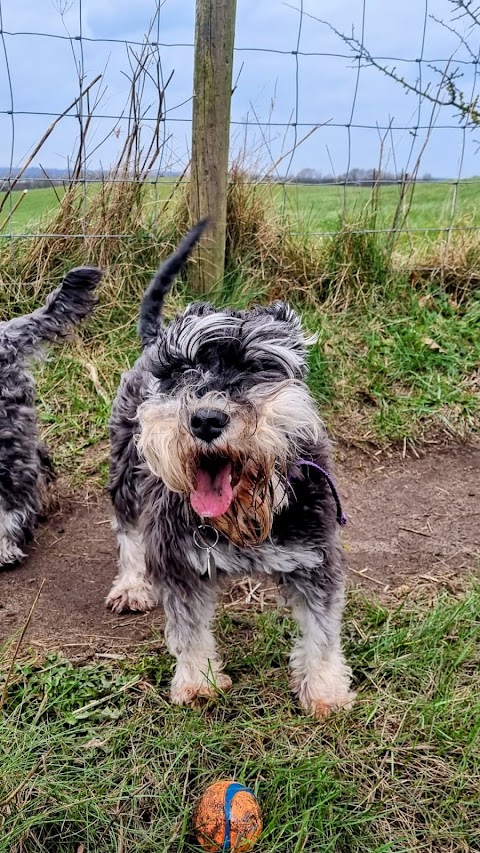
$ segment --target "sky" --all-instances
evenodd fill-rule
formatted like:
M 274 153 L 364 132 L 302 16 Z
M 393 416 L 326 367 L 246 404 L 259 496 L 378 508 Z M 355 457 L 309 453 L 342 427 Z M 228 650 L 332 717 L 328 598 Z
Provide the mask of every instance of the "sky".
M 421 67 L 423 85 L 438 79 L 430 66 L 442 67 L 454 53 L 453 65 L 470 58 L 456 35 L 439 21 L 458 28 L 476 54 L 479 50 L 479 32 L 470 33 L 462 20 L 455 22 L 451 0 L 405 0 L 401 3 L 374 0 L 238 0 L 234 65 L 235 90 L 232 101 L 231 156 L 251 169 L 275 176 L 294 176 L 307 167 L 324 174 L 342 175 L 348 167 L 377 168 L 381 152 L 383 167 L 391 171 L 411 170 L 421 151 L 420 175 L 428 172 L 441 179 L 480 175 L 478 146 L 480 131 L 465 130 L 448 106 L 432 113 L 432 107 L 375 68 L 358 68 L 358 63 L 332 27 L 362 40 L 371 55 L 394 58 L 383 62 L 414 85 Z M 166 116 L 163 151 L 157 167 L 179 170 L 188 162 L 190 151 L 195 0 L 10 0 L 0 0 L 0 166 L 22 164 L 52 122 L 78 96 L 78 63 L 83 67 L 86 84 L 102 73 L 102 80 L 91 92 L 101 95 L 87 139 L 88 168 L 110 167 L 126 134 L 126 120 L 117 120 L 127 101 L 129 64 L 127 42 L 142 42 L 160 2 L 159 18 L 150 37 L 158 40 L 163 80 L 171 78 L 165 93 Z M 78 144 L 79 122 L 72 112 L 58 123 L 32 164 L 48 168 L 66 168 Z M 154 86 L 147 83 L 144 94 L 145 118 L 143 136 L 147 144 L 156 100 Z M 460 84 L 469 97 L 476 86 L 473 63 L 459 64 L 463 75 Z M 415 126 L 429 128 L 433 120 L 433 128 L 411 132 Z

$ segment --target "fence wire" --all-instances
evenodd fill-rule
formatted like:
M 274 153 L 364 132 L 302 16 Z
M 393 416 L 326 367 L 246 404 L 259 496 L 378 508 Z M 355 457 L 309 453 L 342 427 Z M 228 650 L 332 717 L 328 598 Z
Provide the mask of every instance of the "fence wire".
M 309 11 L 305 0 L 297 0 L 290 8 L 293 22 L 290 47 L 241 43 L 238 34 L 234 52 L 239 66 L 232 103 L 231 134 L 241 133 L 245 148 L 262 150 L 256 159 L 264 165 L 254 175 L 256 180 L 278 186 L 281 216 L 291 218 L 292 230 L 316 236 L 333 235 L 338 228 L 315 225 L 316 215 L 294 216 L 300 193 L 308 186 L 310 205 L 320 209 L 329 187 L 338 189 L 339 211 L 345 220 L 352 212 L 352 191 L 393 186 L 406 196 L 420 181 L 420 164 L 434 133 L 458 135 L 457 164 L 449 177 L 421 180 L 424 186 L 451 188 L 446 221 L 427 225 L 410 225 L 408 216 L 401 222 L 352 225 L 353 232 L 364 233 L 442 235 L 480 230 L 473 214 L 463 220 L 460 214 L 460 188 L 464 182 L 466 150 L 472 146 L 472 129 L 478 124 L 476 112 L 480 50 L 480 25 L 475 7 L 467 0 L 447 0 L 459 12 L 451 25 L 438 18 L 438 8 L 445 9 L 445 0 L 422 0 L 420 33 L 406 32 L 402 53 L 369 52 L 367 24 L 370 0 L 358 0 L 353 4 L 360 23 L 359 35 L 345 34 Z M 163 53 L 167 51 L 172 66 L 185 63 L 180 51 L 188 51 L 189 63 L 193 64 L 193 39 L 175 42 L 164 38 L 163 16 L 166 4 L 175 0 L 150 0 L 148 34 L 142 39 L 92 35 L 86 25 L 85 0 L 54 0 L 63 32 L 5 26 L 7 7 L 13 8 L 13 0 L 0 0 L 0 64 L 6 81 L 0 103 L 0 120 L 5 121 L 0 179 L 0 239 L 5 240 L 45 237 L 127 239 L 133 235 L 116 232 L 63 234 L 34 226 L 21 228 L 25 189 L 80 185 L 86 222 L 90 186 L 106 180 L 114 184 L 140 179 L 136 172 L 117 173 L 101 163 L 103 148 L 113 158 L 112 142 L 122 122 L 129 129 L 135 122 L 158 137 L 158 157 L 142 180 L 153 186 L 152 227 L 156 227 L 163 207 L 165 185 L 176 186 L 182 173 L 188 178 L 188 130 L 191 126 L 192 91 L 172 104 L 169 92 L 171 74 L 164 71 Z M 347 118 L 303 113 L 300 96 L 312 85 L 312 62 L 337 60 L 350 69 L 351 100 Z M 31 79 L 26 79 L 22 59 L 33 42 L 55 68 L 57 45 L 68 45 L 75 69 L 76 89 L 69 98 L 70 107 L 63 111 L 48 107 L 48 92 L 39 99 L 33 64 Z M 260 53 L 274 64 L 289 63 L 293 91 L 287 120 L 261 114 L 255 107 L 256 91 L 245 91 L 244 72 Z M 163 108 L 160 125 L 156 110 L 132 101 L 126 108 L 108 109 L 109 95 L 100 61 L 108 64 L 106 50 L 119 48 L 124 52 L 124 66 L 118 69 L 125 80 L 125 93 L 145 46 L 156 54 L 154 64 L 145 69 L 141 97 L 153 81 L 153 93 L 161 93 Z M 409 122 L 379 115 L 378 121 L 362 118 L 359 109 L 359 90 L 367 69 L 377 71 L 378 80 L 388 78 L 417 99 Z M 296 172 L 306 138 L 320 130 L 324 136 L 342 130 L 345 136 L 345 160 L 340 172 L 331 162 L 330 175 L 302 181 L 303 168 Z M 42 150 L 35 135 L 42 119 L 52 122 L 44 131 L 49 142 L 52 128 L 72 122 L 76 130 L 76 163 L 55 171 L 47 161 L 43 175 L 33 174 L 31 168 L 39 169 Z M 454 34 L 458 45 L 451 55 L 427 54 L 427 34 L 435 24 Z M 380 151 L 380 162 L 364 164 L 363 171 L 354 168 L 358 160 L 356 134 L 374 131 Z M 310 37 L 314 26 L 318 27 L 318 45 L 322 45 L 325 28 L 336 37 L 339 50 L 311 50 L 304 42 L 307 25 Z M 460 86 L 466 109 L 463 114 L 454 115 L 455 102 L 445 101 L 449 81 L 456 87 Z M 401 162 L 394 139 L 399 132 L 411 138 Z M 91 138 L 92 123 L 109 125 L 100 142 Z M 240 89 L 251 108 L 243 116 L 237 108 L 236 95 Z M 387 145 L 394 170 L 382 167 L 381 155 Z M 92 55 L 86 52 L 93 47 L 99 50 L 96 61 L 99 67 L 92 68 Z M 467 14 L 469 27 L 458 30 L 458 19 Z M 410 67 L 417 69 L 413 83 L 403 76 Z M 95 90 L 90 83 L 97 73 L 103 76 Z M 436 91 L 431 76 L 440 76 L 445 75 Z M 186 133 L 185 152 L 177 140 Z M 20 139 L 29 139 L 24 151 L 19 150 Z M 480 178 L 468 177 L 468 184 L 475 187 Z M 19 128 L 26 120 L 30 125 L 20 135 Z M 67 160 L 70 151 L 59 152 Z M 319 165 L 312 159 L 314 173 Z M 280 135 L 272 142 L 271 133 Z

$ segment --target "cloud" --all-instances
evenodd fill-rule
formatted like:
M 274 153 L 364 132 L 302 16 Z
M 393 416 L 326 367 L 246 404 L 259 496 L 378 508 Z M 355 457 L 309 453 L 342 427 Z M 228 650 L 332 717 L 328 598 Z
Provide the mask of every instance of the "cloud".
M 425 4 L 412 0 L 386 6 L 384 0 L 366 0 L 363 23 L 363 0 L 323 0 L 320 12 L 318 0 L 305 0 L 303 20 L 298 12 L 299 0 L 238 0 L 234 77 L 237 85 L 232 104 L 232 148 L 246 147 L 252 160 L 260 160 L 265 167 L 284 153 L 314 125 L 323 125 L 297 151 L 291 162 L 292 174 L 308 165 L 325 172 L 343 172 L 348 164 L 369 167 L 377 164 L 380 143 L 377 125 L 387 126 L 390 121 L 403 128 L 388 135 L 385 151 L 392 164 L 395 155 L 398 168 L 403 168 L 423 143 L 424 135 L 413 141 L 409 127 L 430 122 L 431 106 L 422 104 L 419 123 L 418 98 L 375 69 L 362 69 L 357 82 L 357 64 L 340 38 L 327 25 L 307 15 L 320 16 L 342 31 L 360 35 L 364 24 L 364 43 L 374 55 L 398 58 L 387 62 L 414 84 L 419 74 L 418 58 L 423 54 L 423 83 L 436 79 L 426 60 L 447 58 L 459 45 L 453 34 L 428 17 L 424 34 Z M 101 115 L 119 115 L 129 94 L 126 41 L 141 41 L 157 9 L 156 0 L 82 0 L 84 41 L 22 35 L 4 36 L 13 90 L 15 111 L 59 114 L 78 93 L 78 62 L 83 66 L 87 82 L 103 71 L 105 92 L 100 108 Z M 160 10 L 159 41 L 166 45 L 160 50 L 164 80 L 174 73 L 166 93 L 169 159 L 187 160 L 189 148 L 193 64 L 194 0 L 164 0 Z M 79 35 L 79 0 L 68 0 L 61 17 L 58 0 L 2 0 L 3 28 L 8 31 Z M 437 118 L 440 124 L 454 126 L 452 130 L 434 130 L 424 155 L 423 168 L 439 176 L 456 175 L 464 138 L 456 117 L 446 110 Z M 58 126 L 41 158 L 45 165 L 62 166 L 75 146 L 79 123 L 73 116 Z M 15 115 L 14 162 L 19 162 L 49 124 L 51 116 Z M 0 55 L 0 164 L 8 163 L 12 144 L 9 84 L 5 56 Z M 93 158 L 92 165 L 111 162 L 124 136 L 122 127 L 119 140 L 111 136 Z M 471 135 L 467 133 L 463 164 L 464 175 L 477 173 L 476 148 Z M 95 121 L 92 149 L 112 128 L 115 119 L 102 118 Z M 429 0 L 429 12 L 450 21 L 451 4 L 446 0 Z M 468 92 L 474 84 L 472 67 L 466 66 L 462 83 Z M 147 86 L 145 96 L 154 114 L 156 95 L 153 86 Z M 285 127 L 297 118 L 298 128 Z

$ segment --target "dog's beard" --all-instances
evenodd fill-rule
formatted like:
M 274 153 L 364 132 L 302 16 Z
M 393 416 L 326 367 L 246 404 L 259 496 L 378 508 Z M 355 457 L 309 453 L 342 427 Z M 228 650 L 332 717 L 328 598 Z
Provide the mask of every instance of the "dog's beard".
M 228 409 L 231 420 L 225 440 L 217 440 L 213 446 L 201 450 L 186 427 L 192 410 L 180 401 L 166 396 L 144 403 L 138 410 L 141 432 L 138 438 L 138 448 L 153 473 L 164 481 L 168 488 L 185 495 L 195 513 L 214 527 L 234 544 L 240 546 L 261 544 L 270 535 L 274 515 L 285 498 L 288 466 L 296 457 L 297 444 L 314 443 L 322 426 L 304 386 L 285 383 L 273 389 L 263 389 L 263 396 L 257 391 L 256 407 L 230 405 Z M 206 402 L 214 406 L 226 401 L 224 397 L 213 397 Z
M 270 535 L 278 494 L 272 482 L 279 482 L 279 470 L 284 467 L 277 456 L 258 447 L 257 432 L 242 447 L 241 453 L 232 443 L 203 452 L 199 450 L 189 433 L 176 421 L 172 424 L 164 412 L 160 423 L 155 407 L 145 406 L 141 413 L 142 430 L 138 440 L 138 448 L 152 472 L 163 480 L 168 488 L 185 495 L 195 513 L 214 527 L 234 544 L 241 546 L 261 544 Z

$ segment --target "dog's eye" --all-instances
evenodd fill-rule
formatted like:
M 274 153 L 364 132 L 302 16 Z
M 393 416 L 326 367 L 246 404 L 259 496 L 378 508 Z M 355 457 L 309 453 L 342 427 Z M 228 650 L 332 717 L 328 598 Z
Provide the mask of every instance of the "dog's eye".
M 175 379 L 171 376 L 167 377 L 161 379 L 159 383 L 162 392 L 167 392 L 173 390 L 176 384 Z

